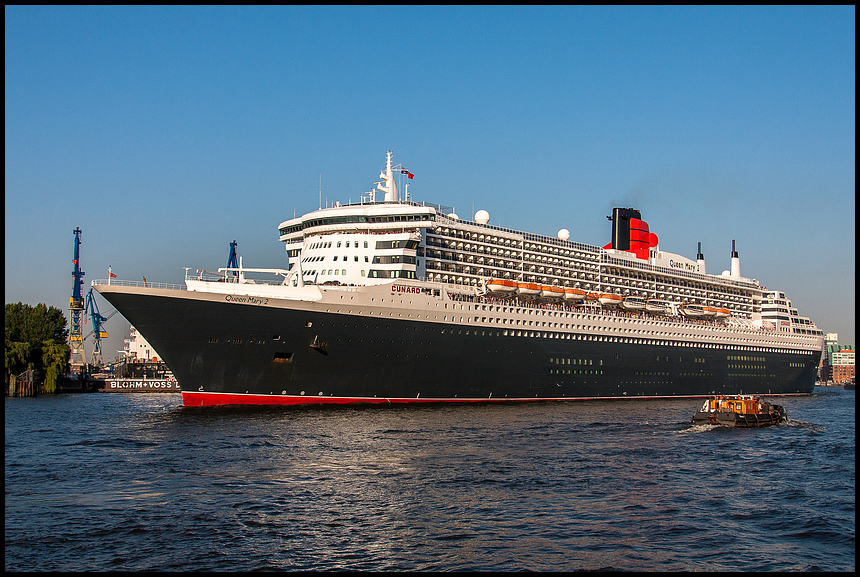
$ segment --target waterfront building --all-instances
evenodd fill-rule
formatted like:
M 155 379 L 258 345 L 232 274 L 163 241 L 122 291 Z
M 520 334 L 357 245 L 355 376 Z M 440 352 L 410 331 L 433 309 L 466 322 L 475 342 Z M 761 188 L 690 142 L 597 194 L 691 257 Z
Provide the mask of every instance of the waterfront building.
M 828 333 L 826 336 L 826 342 L 821 365 L 820 374 L 820 381 L 827 383 L 831 383 L 835 385 L 842 384 L 849 382 L 855 377 L 855 345 L 840 345 L 838 342 L 838 333 Z

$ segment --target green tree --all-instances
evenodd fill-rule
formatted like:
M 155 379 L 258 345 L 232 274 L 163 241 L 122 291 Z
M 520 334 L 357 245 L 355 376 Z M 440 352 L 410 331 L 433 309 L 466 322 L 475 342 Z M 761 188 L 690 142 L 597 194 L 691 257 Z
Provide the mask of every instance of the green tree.
M 7 340 L 5 343 L 5 382 L 8 383 L 11 375 L 16 375 L 22 372 L 28 368 L 33 368 L 30 362 L 31 354 L 31 348 L 28 342 L 11 342 Z
M 70 350 L 64 343 L 67 339 L 66 318 L 61 310 L 41 303 L 35 306 L 28 305 L 19 302 L 5 304 L 5 380 L 8 384 L 10 376 L 21 372 L 29 368 L 37 370 L 46 375 L 46 386 L 53 392 L 59 379 L 67 370 Z
M 42 354 L 42 363 L 45 373 L 45 389 L 47 393 L 55 393 L 60 377 L 68 372 L 68 365 L 70 353 L 69 347 L 64 344 L 56 343 L 51 339 L 43 341 Z
M 42 303 L 32 306 L 19 302 L 5 305 L 5 337 L 7 342 L 28 342 L 35 347 L 39 347 L 46 339 L 52 339 L 56 342 L 65 342 L 67 338 L 66 319 L 62 311 L 53 306 L 49 307 Z

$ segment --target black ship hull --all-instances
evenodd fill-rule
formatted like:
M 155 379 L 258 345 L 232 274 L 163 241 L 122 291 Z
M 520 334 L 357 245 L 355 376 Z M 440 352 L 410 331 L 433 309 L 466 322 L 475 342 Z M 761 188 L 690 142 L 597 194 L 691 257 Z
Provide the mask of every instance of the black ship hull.
M 172 295 L 139 292 L 106 291 L 101 294 L 131 322 L 160 354 L 180 383 L 184 405 L 258 404 L 452 402 L 554 400 L 616 398 L 697 397 L 726 394 L 812 394 L 816 369 L 814 355 L 805 352 L 756 352 L 755 362 L 737 364 L 737 351 L 662 341 L 636 344 L 600 337 L 567 340 L 552 332 L 527 337 L 495 327 L 411 320 L 392 315 L 364 316 L 325 312 L 326 306 L 302 302 L 300 306 L 239 304 L 223 297 L 195 297 L 187 291 L 167 291 Z

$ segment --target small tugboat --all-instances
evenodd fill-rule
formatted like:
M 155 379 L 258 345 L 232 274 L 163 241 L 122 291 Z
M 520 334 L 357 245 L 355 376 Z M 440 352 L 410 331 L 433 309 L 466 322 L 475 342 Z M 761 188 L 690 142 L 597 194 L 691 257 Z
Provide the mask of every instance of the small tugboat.
M 758 427 L 774 425 L 787 420 L 786 412 L 783 406 L 765 402 L 760 397 L 751 395 L 711 396 L 704 404 L 701 409 L 694 414 L 692 422 L 696 424 L 709 424 L 733 427 Z

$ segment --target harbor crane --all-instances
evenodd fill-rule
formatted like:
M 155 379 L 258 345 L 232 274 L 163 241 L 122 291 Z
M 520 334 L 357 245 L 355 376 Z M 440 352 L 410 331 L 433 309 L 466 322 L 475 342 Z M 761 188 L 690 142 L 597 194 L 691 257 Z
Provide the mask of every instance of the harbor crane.
M 87 363 L 84 341 L 92 334 L 94 345 L 92 364 L 99 365 L 103 363 L 100 339 L 109 337 L 103 327 L 104 323 L 114 315 L 117 311 L 112 312 L 107 318 L 101 315 L 94 297 L 94 292 L 92 287 L 84 299 L 82 291 L 84 271 L 80 268 L 80 260 L 81 229 L 77 227 L 73 232 L 75 236 L 74 245 L 73 272 L 72 270 L 73 288 L 70 300 L 70 328 L 69 332 L 70 362 L 71 366 L 85 367 Z M 86 315 L 89 314 L 93 324 L 93 331 L 84 337 L 82 323 L 87 323 Z
M 238 269 L 239 265 L 237 255 L 237 241 L 234 239 L 230 244 L 230 250 L 228 258 L 227 269 Z M 231 274 L 232 274 L 237 278 L 239 274 L 238 270 L 233 270 Z
M 81 290 L 85 273 L 80 268 L 80 255 L 81 229 L 77 226 L 73 233 L 75 234 L 73 268 L 72 275 L 73 279 L 73 289 L 70 301 L 70 329 L 69 333 L 70 357 L 70 364 L 81 366 L 86 365 L 85 351 L 83 347 L 82 324 L 85 308 Z
M 108 338 L 108 332 L 103 329 L 103 325 L 109 318 L 101 315 L 94 297 L 93 288 L 91 288 L 86 297 L 85 302 L 85 310 L 89 312 L 93 326 L 92 332 L 94 345 L 92 359 L 92 364 L 99 366 L 103 364 L 101 345 L 101 338 Z

